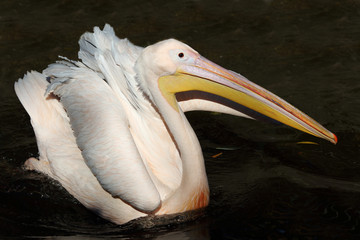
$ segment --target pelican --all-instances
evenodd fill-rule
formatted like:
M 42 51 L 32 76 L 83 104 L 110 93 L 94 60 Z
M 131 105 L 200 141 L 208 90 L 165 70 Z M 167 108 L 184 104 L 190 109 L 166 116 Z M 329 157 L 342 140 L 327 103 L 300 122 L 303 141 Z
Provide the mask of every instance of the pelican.
M 119 39 L 110 25 L 106 25 L 102 30 L 95 26 L 93 33 L 84 33 L 80 39 L 79 61 L 73 61 L 63 57 L 57 62 L 50 65 L 41 73 L 33 71 L 27 73 L 15 83 L 16 94 L 29 115 L 36 137 L 40 158 L 29 158 L 25 163 L 25 168 L 43 173 L 60 182 L 63 187 L 86 207 L 106 219 L 117 224 L 124 224 L 139 217 L 180 213 L 206 207 L 209 202 L 209 188 L 200 144 L 184 113 L 188 111 L 201 110 L 211 111 L 252 118 L 263 116 L 326 140 L 335 144 L 337 140 L 336 136 L 312 119 L 285 101 L 263 88 L 251 82 L 241 75 L 226 69 L 206 59 L 188 45 L 174 39 L 165 40 L 144 48 L 136 46 L 126 39 Z

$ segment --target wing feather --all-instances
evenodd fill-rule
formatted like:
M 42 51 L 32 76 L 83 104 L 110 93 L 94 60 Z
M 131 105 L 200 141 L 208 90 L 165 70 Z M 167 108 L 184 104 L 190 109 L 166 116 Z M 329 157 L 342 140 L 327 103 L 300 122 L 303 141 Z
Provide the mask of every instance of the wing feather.
M 33 158 L 28 159 L 25 164 L 32 164 L 33 169 L 44 173 L 48 175 L 61 183 L 64 188 L 88 208 L 105 218 L 118 224 L 122 224 L 138 217 L 144 216 L 144 214 L 136 210 L 121 200 L 113 197 L 101 187 L 98 181 L 85 163 L 77 144 L 66 113 L 60 102 L 56 98 L 48 97 L 44 95 L 47 85 L 46 76 L 37 72 L 30 72 L 25 75 L 23 79 L 19 79 L 15 84 L 15 91 L 19 99 L 30 116 L 36 137 L 40 155 L 40 160 Z
M 99 71 L 112 89 L 121 103 L 129 121 L 130 130 L 136 145 L 147 169 L 153 181 L 160 193 L 162 199 L 169 195 L 180 185 L 182 174 L 182 168 L 181 159 L 176 147 L 164 123 L 158 113 L 140 87 L 134 68 L 135 63 L 143 48 L 136 46 L 126 39 L 119 39 L 109 25 L 105 25 L 104 30 L 94 27 L 94 33 L 87 33 L 82 36 L 79 42 L 80 46 L 79 56 L 86 66 L 92 66 L 95 72 Z
M 81 151 L 85 161 L 104 189 L 114 196 L 120 198 L 137 209 L 146 212 L 150 212 L 156 209 L 160 203 L 160 196 L 147 171 L 138 152 L 129 129 L 129 125 L 128 120 L 121 105 L 111 89 L 96 73 L 80 65 L 79 66 L 69 67 L 67 71 L 51 74 L 56 78 L 49 86 L 53 93 L 58 96 L 70 119 L 71 126 L 74 131 L 77 144 Z M 51 67 L 46 72 L 52 72 Z

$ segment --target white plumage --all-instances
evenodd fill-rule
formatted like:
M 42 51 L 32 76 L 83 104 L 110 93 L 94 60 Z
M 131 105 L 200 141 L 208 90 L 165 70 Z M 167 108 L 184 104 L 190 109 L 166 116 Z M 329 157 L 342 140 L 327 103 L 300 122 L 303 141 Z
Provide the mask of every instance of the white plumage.
M 284 123 L 315 135 L 336 142 L 336 137 L 318 124 L 310 121 L 300 111 L 286 119 L 278 110 L 268 107 L 278 101 L 280 107 L 294 108 L 280 99 L 270 101 L 264 90 L 258 91 L 242 76 L 226 70 L 201 57 L 197 52 L 181 42 L 171 39 L 143 48 L 135 46 L 126 39 L 120 39 L 116 37 L 112 28 L 107 24 L 102 31 L 96 27 L 93 33 L 85 33 L 80 40 L 79 62 L 69 60 L 65 58 L 51 65 L 41 73 L 29 72 L 15 84 L 15 92 L 31 118 L 40 154 L 39 159 L 31 158 L 24 163 L 27 168 L 44 173 L 58 181 L 76 198 L 88 208 L 93 210 L 103 217 L 117 224 L 122 224 L 147 214 L 157 215 L 182 212 L 207 206 L 209 199 L 209 192 L 203 159 L 199 143 L 184 114 L 185 111 L 198 110 L 209 110 L 241 116 L 251 117 L 234 108 L 234 104 L 240 104 Z M 177 102 L 175 89 L 184 92 L 194 93 L 194 97 Z M 216 101 L 206 98 L 196 97 L 196 90 L 221 96 Z M 252 92 L 256 97 L 244 98 L 243 87 Z M 221 101 L 229 97 L 228 105 Z

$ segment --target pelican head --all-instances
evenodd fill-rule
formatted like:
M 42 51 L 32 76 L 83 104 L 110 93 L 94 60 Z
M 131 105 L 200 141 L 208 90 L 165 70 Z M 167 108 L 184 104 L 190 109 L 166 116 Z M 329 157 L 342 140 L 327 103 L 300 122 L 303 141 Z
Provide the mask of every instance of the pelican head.
M 337 137 L 314 120 L 293 106 L 274 94 L 250 81 L 243 76 L 239 74 L 224 68 L 210 61 L 202 56 L 196 51 L 187 45 L 174 39 L 169 39 L 155 44 L 145 48 L 138 61 L 137 67 L 140 74 L 147 85 L 144 89 L 149 89 L 147 93 L 159 107 L 165 105 L 171 106 L 172 110 L 177 112 L 181 111 L 176 96 L 179 93 L 194 92 L 207 94 L 208 99 L 216 101 L 224 104 L 230 102 L 233 107 L 237 109 L 241 109 L 262 115 L 317 137 L 325 139 L 335 144 L 337 141 Z

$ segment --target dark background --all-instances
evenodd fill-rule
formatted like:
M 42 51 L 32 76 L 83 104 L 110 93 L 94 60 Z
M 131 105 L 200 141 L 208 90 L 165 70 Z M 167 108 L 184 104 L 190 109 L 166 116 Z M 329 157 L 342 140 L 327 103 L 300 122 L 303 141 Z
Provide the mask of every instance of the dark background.
M 360 50 L 360 0 L 262 0 L 207 1 L 203 0 L 183 1 L 114 1 L 95 0 L 29 1 L 0 1 L 0 237 L 52 237 L 56 239 L 120 238 L 129 239 L 155 238 L 164 239 L 355 239 L 360 236 L 360 102 L 359 98 Z M 22 164 L 28 157 L 37 155 L 36 143 L 28 116 L 15 96 L 12 84 L 28 70 L 42 70 L 60 55 L 77 60 L 78 40 L 81 34 L 105 23 L 111 24 L 119 37 L 129 39 L 137 45 L 145 46 L 170 37 L 178 39 L 188 44 L 212 61 L 240 73 L 283 98 L 314 118 L 338 136 L 339 143 L 334 145 L 284 126 L 275 126 L 236 117 L 201 112 L 187 114 L 203 147 L 211 191 L 211 202 L 202 218 L 186 223 L 178 223 L 169 220 L 168 224 L 149 229 L 134 227 L 119 227 L 99 218 L 87 210 L 61 188 L 59 184 L 39 174 L 22 170 Z M 301 144 L 305 140 L 316 144 Z

